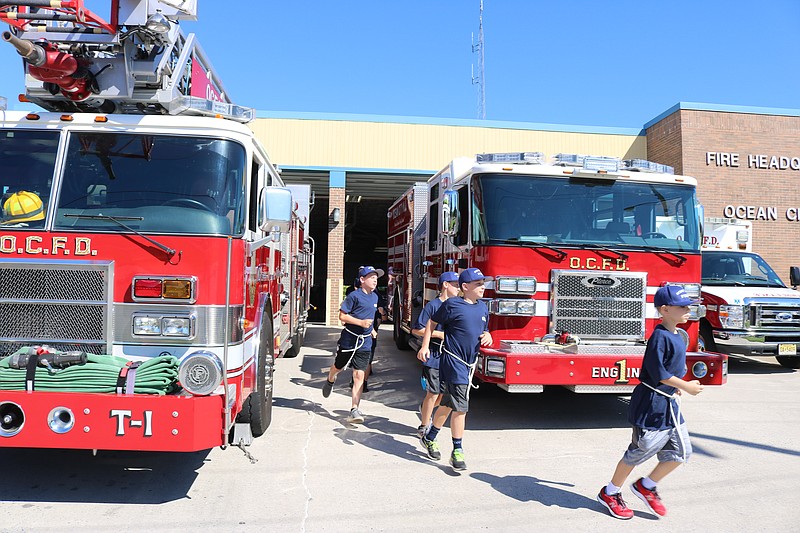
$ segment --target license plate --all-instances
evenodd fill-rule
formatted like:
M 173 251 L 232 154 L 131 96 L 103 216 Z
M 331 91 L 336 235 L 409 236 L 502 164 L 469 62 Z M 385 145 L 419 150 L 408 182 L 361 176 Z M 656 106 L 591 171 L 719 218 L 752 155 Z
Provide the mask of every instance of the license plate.
M 797 348 L 796 344 L 778 344 L 778 355 L 797 355 Z

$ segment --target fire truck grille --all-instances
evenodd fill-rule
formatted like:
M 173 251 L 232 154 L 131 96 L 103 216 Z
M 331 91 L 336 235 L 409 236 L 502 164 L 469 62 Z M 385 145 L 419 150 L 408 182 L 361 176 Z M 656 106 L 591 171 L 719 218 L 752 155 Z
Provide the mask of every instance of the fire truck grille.
M 566 331 L 583 339 L 591 339 L 643 340 L 645 333 L 646 285 L 646 273 L 627 273 L 584 271 L 554 271 L 552 283 L 552 310 L 553 332 Z
M 106 353 L 109 345 L 111 285 L 113 268 L 109 263 L 52 262 L 0 262 L 0 356 L 5 356 L 24 346 L 46 344 L 58 350 L 81 350 L 91 353 Z

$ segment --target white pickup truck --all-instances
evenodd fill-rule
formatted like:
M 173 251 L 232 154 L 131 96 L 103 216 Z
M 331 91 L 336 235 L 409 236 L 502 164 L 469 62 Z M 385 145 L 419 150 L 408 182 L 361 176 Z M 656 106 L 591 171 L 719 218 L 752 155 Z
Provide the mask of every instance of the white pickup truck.
M 700 348 L 737 357 L 761 360 L 775 358 L 782 366 L 795 369 L 800 368 L 800 291 L 788 288 L 762 257 L 750 251 L 750 238 L 749 223 L 727 223 L 728 229 L 707 220 L 705 236 L 716 236 L 708 239 L 702 253 L 702 297 L 707 309 L 706 317 L 700 321 Z M 790 282 L 793 287 L 800 285 L 800 267 L 790 267 Z

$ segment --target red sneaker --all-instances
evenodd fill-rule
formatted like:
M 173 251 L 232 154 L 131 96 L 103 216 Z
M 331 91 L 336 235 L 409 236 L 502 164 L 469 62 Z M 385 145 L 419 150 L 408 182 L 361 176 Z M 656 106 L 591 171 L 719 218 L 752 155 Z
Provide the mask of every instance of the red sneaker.
M 652 490 L 646 489 L 642 483 L 642 477 L 631 485 L 631 489 L 635 495 L 637 495 L 647 506 L 652 512 L 659 516 L 665 516 L 667 512 L 665 506 L 664 506 L 660 497 L 655 489 Z
M 613 517 L 624 520 L 630 519 L 634 516 L 634 512 L 628 508 L 620 493 L 613 495 L 608 495 L 604 486 L 597 496 L 597 501 L 601 503 L 609 512 Z

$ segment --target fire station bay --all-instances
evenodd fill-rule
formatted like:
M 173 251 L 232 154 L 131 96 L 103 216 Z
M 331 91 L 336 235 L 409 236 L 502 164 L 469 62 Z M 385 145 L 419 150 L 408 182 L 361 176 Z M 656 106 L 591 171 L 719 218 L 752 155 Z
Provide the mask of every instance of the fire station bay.
M 344 288 L 353 283 L 358 266 L 367 264 L 387 269 L 387 212 L 392 203 L 417 182 L 425 181 L 457 157 L 500 152 L 542 152 L 549 160 L 557 154 L 582 154 L 646 160 L 674 167 L 674 173 L 697 178 L 697 194 L 707 219 L 725 219 L 751 223 L 751 250 L 763 256 L 788 285 L 790 266 L 800 265 L 800 110 L 690 103 L 679 103 L 638 128 L 626 128 L 413 117 L 261 112 L 251 126 L 281 170 L 285 182 L 311 184 L 314 201 L 308 222 L 315 245 L 315 268 L 310 321 L 335 325 Z

